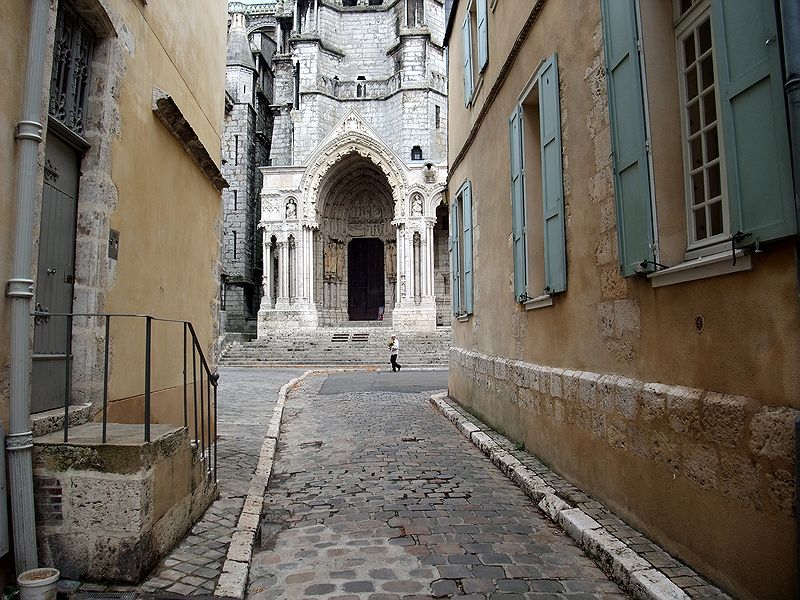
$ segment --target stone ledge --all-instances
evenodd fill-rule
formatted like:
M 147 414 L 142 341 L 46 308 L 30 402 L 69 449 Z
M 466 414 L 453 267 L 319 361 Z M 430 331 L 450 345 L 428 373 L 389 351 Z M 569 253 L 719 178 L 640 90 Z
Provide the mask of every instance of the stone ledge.
M 636 600 L 689 600 L 690 596 L 667 576 L 581 509 L 574 506 L 575 502 L 570 497 L 562 498 L 559 493 L 498 443 L 494 438 L 502 438 L 510 448 L 511 443 L 482 423 L 473 421 L 464 410 L 448 397 L 446 393 L 431 395 L 430 402 L 519 487 L 536 502 L 541 511 L 553 522 L 563 528 L 566 532 L 610 577 Z M 731 600 L 721 590 L 713 598 Z M 560 479 L 557 475 L 549 473 L 548 480 Z
M 165 127 L 176 139 L 202 172 L 220 192 L 225 188 L 229 187 L 216 164 L 200 140 L 193 128 L 171 96 L 159 88 L 154 87 L 152 105 L 153 112 Z
M 40 437 L 58 431 L 63 431 L 64 417 L 64 408 L 58 408 L 39 413 L 35 413 L 31 415 L 31 428 L 33 437 Z M 70 405 L 68 410 L 69 416 L 69 427 L 72 428 L 87 423 L 91 418 L 92 403 Z

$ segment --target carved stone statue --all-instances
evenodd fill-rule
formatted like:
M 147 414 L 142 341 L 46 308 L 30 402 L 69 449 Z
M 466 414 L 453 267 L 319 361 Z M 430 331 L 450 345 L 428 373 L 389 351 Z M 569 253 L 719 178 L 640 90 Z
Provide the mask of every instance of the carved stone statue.
M 386 243 L 385 254 L 385 275 L 388 281 L 396 281 L 396 243 L 393 239 Z
M 423 211 L 422 204 L 422 198 L 417 194 L 412 197 L 411 214 L 414 215 L 421 215 Z
M 286 205 L 286 219 L 288 220 L 297 219 L 297 207 L 295 202 L 292 198 Z

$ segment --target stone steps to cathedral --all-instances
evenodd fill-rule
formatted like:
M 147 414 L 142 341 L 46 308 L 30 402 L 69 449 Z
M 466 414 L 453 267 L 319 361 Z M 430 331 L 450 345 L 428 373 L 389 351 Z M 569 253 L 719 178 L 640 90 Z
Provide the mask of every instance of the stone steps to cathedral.
M 295 331 L 274 331 L 251 342 L 235 343 L 226 348 L 219 363 L 224 366 L 280 366 L 383 367 L 388 365 L 389 355 L 389 332 L 382 328 L 353 326 L 349 327 L 326 328 L 311 332 Z M 420 368 L 446 368 L 451 340 L 451 329 L 442 327 L 430 332 L 405 332 L 400 335 L 401 344 L 400 363 L 407 367 Z

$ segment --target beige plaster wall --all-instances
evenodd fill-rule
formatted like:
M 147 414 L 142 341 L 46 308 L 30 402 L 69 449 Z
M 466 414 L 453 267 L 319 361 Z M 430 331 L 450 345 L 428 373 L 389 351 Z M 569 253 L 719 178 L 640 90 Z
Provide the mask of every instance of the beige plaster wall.
M 183 403 L 183 385 L 155 391 L 151 394 L 151 424 L 173 425 L 182 426 L 184 422 Z M 194 389 L 190 377 L 187 389 L 187 408 L 188 430 L 191 439 L 203 437 L 208 444 L 209 430 L 208 416 L 210 412 L 213 420 L 214 408 L 213 387 L 210 404 L 206 392 L 206 382 L 203 383 L 203 399 L 201 407 L 200 386 L 199 378 L 197 385 L 197 408 L 195 412 Z M 144 395 L 139 394 L 135 396 L 117 399 L 109 402 L 108 413 L 108 422 L 136 424 L 143 422 L 144 408 Z M 99 413 L 95 415 L 95 422 L 100 422 L 103 414 Z M 216 435 L 212 423 L 211 430 L 211 438 Z M 198 422 L 195 428 L 195 417 Z
M 113 283 L 107 291 L 105 312 L 134 312 L 192 321 L 207 354 L 212 345 L 216 314 L 212 305 L 217 293 L 218 221 L 221 216 L 220 194 L 151 111 L 154 86 L 171 94 L 210 155 L 220 165 L 221 129 L 223 118 L 226 3 L 221 0 L 206 0 L 200 3 L 182 0 L 168 3 L 147 3 L 120 1 L 113 3 L 130 29 L 132 54 L 128 59 L 119 102 L 121 128 L 112 150 L 112 177 L 119 194 L 116 210 L 110 216 L 110 226 L 120 231 L 120 252 Z M 120 322 L 113 337 L 111 397 L 128 397 L 142 392 L 142 371 L 131 366 L 142 364 L 144 353 L 143 322 Z M 179 325 L 154 324 L 153 390 L 181 383 L 183 335 Z M 200 15 L 204 18 L 186 18 L 186 14 Z
M 776 243 L 754 258 L 754 270 L 655 289 L 647 279 L 624 279 L 619 277 L 600 2 L 585 3 L 580 11 L 565 10 L 565 2 L 499 1 L 489 16 L 489 63 L 473 109 L 463 105 L 460 26 L 465 4 L 460 2 L 450 43 L 450 175 L 449 190 L 456 190 L 466 178 L 472 180 L 474 244 L 475 312 L 468 321 L 453 324 L 454 346 L 493 357 L 507 357 L 543 366 L 625 376 L 644 383 L 666 383 L 745 397 L 748 414 L 756 414 L 763 405 L 800 408 L 800 306 L 796 301 L 795 261 L 791 242 Z M 602 441 L 571 423 L 560 423 L 525 406 L 503 401 L 455 365 L 450 376 L 450 394 L 489 422 L 521 441 L 555 468 L 621 512 L 649 534 L 743 597 L 781 597 L 793 589 L 793 519 L 783 509 L 730 498 L 718 489 L 705 489 L 684 462 L 681 480 L 656 460 L 639 456 L 629 446 L 619 450 L 608 442 L 609 427 L 604 421 Z M 556 297 L 554 306 L 528 311 L 514 302 L 509 179 L 508 120 L 518 96 L 540 62 L 557 51 L 560 69 L 568 276 L 568 291 Z M 680 141 L 675 131 L 677 105 L 674 58 L 659 43 L 674 49 L 668 3 L 643 0 L 648 68 L 660 234 L 665 246 L 666 260 L 679 261 L 686 239 L 678 212 L 683 196 Z M 500 88 L 493 89 L 510 47 L 530 10 L 542 10 Z M 735 452 L 754 468 L 759 462 L 748 455 L 753 434 L 744 433 L 734 442 Z M 734 474 L 719 468 L 720 450 L 714 446 L 707 458 L 714 476 L 729 483 Z M 653 421 L 652 432 L 677 440 L 682 453 L 688 448 L 662 421 Z M 793 411 L 788 408 L 774 428 L 784 437 Z M 774 472 L 791 473 L 792 460 L 769 464 Z M 729 416 L 717 416 L 703 403 L 709 424 Z M 761 489 L 782 485 L 762 474 Z M 694 327 L 698 315 L 705 321 L 701 332 Z M 636 424 L 624 425 L 633 436 Z
M 172 96 L 215 164 L 221 165 L 220 145 L 224 108 L 224 79 L 226 4 L 224 0 L 180 1 L 146 4 L 138 0 L 76 1 L 79 11 L 106 11 L 116 35 L 97 44 L 91 82 L 87 137 L 92 146 L 83 161 L 80 187 L 76 276 L 76 310 L 149 314 L 192 320 L 206 354 L 211 356 L 217 323 L 218 236 L 221 213 L 221 195 L 152 112 L 153 87 L 158 87 Z M 0 222 L 0 278 L 4 282 L 10 277 L 14 237 L 16 153 L 13 130 L 20 117 L 24 78 L 10 76 L 0 91 L 0 130 L 9 142 L 0 148 L 0 156 L 9 167 L 0 176 L 0 202 L 8 218 Z M 112 324 L 111 398 L 126 398 L 143 392 L 144 322 L 118 320 Z M 81 401 L 99 401 L 102 373 L 102 322 L 76 323 L 74 350 L 79 367 L 73 387 Z M 23 74 L 27 58 L 26 36 L 19 34 L 29 29 L 29 3 L 15 0 L 5 7 L 0 28 L 0 57 L 8 72 Z M 167 388 L 180 384 L 183 341 L 181 327 L 154 325 L 153 390 Z M 9 304 L 4 295 L 0 303 L 0 417 L 7 424 Z M 106 259 L 107 227 L 120 231 L 120 253 L 118 261 Z M 51 28 L 46 52 L 44 92 L 47 99 L 53 35 Z M 38 225 L 35 216 L 32 274 L 36 268 Z M 53 27 L 56 5 L 50 10 Z M 35 215 L 41 201 L 37 193 Z

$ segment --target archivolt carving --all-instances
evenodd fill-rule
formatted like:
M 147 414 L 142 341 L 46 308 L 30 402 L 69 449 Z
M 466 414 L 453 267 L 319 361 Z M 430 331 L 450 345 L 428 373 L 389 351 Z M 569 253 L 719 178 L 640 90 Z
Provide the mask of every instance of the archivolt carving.
M 303 217 L 309 219 L 316 219 L 316 210 L 322 211 L 322 207 L 316 207 L 316 199 L 319 193 L 320 187 L 327 173 L 341 160 L 348 155 L 357 154 L 370 160 L 384 173 L 391 189 L 395 207 L 395 215 L 402 213 L 399 209 L 405 197 L 406 180 L 401 168 L 389 150 L 378 141 L 354 129 L 336 139 L 323 149 L 313 156 L 305 172 L 301 185 L 302 194 L 309 200 L 304 205 L 304 212 Z

